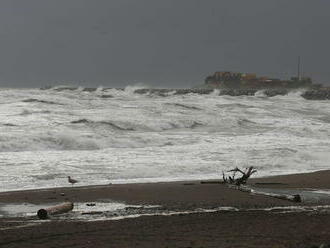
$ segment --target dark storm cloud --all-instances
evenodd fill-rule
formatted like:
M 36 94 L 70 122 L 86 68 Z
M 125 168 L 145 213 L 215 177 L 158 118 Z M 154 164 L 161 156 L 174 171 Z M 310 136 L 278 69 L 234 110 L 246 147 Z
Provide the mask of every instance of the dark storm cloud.
M 330 35 L 328 31 L 330 2 L 319 0 L 293 0 L 289 1 L 273 0 L 233 0 L 229 1 L 213 0 L 61 0 L 1 0 L 0 5 L 0 86 L 41 86 L 60 81 L 69 81 L 92 86 L 100 85 L 117 87 L 140 82 L 155 86 L 170 87 L 190 86 L 201 82 L 205 76 L 217 70 L 229 70 L 255 73 L 280 77 L 288 77 L 296 73 L 296 63 L 298 55 L 302 57 L 304 75 L 310 76 L 323 83 L 330 82 L 330 73 L 328 69 Z

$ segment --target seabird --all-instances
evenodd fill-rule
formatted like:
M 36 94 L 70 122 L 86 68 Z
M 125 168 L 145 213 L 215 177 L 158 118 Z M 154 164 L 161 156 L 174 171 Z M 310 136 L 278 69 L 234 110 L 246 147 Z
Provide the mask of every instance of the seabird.
M 68 182 L 72 184 L 72 187 L 75 183 L 79 182 L 77 180 L 73 179 L 69 176 L 68 177 Z

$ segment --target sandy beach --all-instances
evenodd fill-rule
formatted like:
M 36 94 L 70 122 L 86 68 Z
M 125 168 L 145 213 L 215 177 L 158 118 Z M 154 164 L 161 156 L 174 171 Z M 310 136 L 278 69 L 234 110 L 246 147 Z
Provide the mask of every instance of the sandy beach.
M 63 188 L 8 192 L 0 193 L 0 204 L 21 204 L 25 203 L 41 205 L 45 203 L 49 205 L 67 201 L 78 202 L 97 202 L 107 200 L 133 205 L 154 205 L 161 206 L 161 212 L 134 218 L 119 218 L 115 220 L 101 220 L 85 221 L 72 219 L 56 218 L 40 222 L 35 216 L 23 217 L 6 217 L 0 218 L 0 247 L 155 247 L 318 247 L 322 244 L 330 244 L 330 211 L 326 206 L 330 204 L 327 195 L 317 200 L 313 199 L 299 203 L 294 202 L 263 195 L 256 195 L 230 188 L 218 180 L 211 180 L 205 183 L 198 181 L 139 184 L 129 184 L 82 187 L 77 186 Z M 286 189 L 293 190 L 330 189 L 330 170 L 312 173 L 252 179 L 248 183 L 252 188 L 280 190 Z M 216 211 L 220 207 L 234 207 L 236 211 Z M 299 206 L 311 208 L 298 211 Z M 324 206 L 317 211 L 314 206 Z M 297 210 L 290 211 L 289 205 Z M 283 207 L 277 209 L 269 210 L 273 207 Z M 168 216 L 163 213 L 174 213 Z M 188 215 L 187 211 L 193 212 Z

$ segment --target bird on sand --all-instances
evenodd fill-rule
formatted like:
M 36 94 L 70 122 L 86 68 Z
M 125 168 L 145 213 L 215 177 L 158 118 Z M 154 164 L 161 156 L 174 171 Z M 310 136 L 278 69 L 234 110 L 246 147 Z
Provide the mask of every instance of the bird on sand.
M 72 184 L 72 187 L 75 183 L 79 182 L 78 181 L 74 179 L 69 176 L 68 177 L 68 182 Z

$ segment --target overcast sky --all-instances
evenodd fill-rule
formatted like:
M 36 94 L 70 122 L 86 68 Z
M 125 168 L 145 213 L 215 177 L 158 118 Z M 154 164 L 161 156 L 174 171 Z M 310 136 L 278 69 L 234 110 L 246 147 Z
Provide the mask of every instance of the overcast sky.
M 206 76 L 216 71 L 226 70 L 244 72 L 255 72 L 260 75 L 286 78 L 295 75 L 297 70 L 297 57 L 301 55 L 303 66 L 303 73 L 318 82 L 330 84 L 330 31 L 330 1 L 323 0 L 99 0 L 0 0 L 0 87 L 37 87 L 47 85 L 54 85 L 58 82 L 68 82 L 88 86 L 122 87 L 130 84 L 141 83 L 157 87 L 186 87 L 201 83 Z

